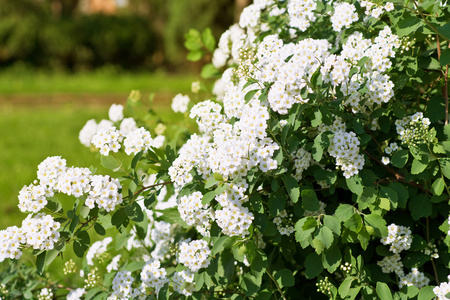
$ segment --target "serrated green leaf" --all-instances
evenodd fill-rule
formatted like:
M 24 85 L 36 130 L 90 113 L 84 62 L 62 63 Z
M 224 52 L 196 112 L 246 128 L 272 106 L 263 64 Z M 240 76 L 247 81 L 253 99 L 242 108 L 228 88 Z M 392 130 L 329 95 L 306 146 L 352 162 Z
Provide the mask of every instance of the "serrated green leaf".
M 321 226 L 318 231 L 317 234 L 314 239 L 316 239 L 322 242 L 327 250 L 328 249 L 329 249 L 333 243 L 334 239 L 334 237 L 333 233 L 329 228 L 325 226 Z
M 388 230 L 386 224 L 386 220 L 380 215 L 372 213 L 373 214 L 365 215 L 364 217 L 364 221 L 374 228 L 375 232 L 376 233 L 378 237 L 384 237 L 388 236 Z
M 414 159 L 412 163 L 411 170 L 411 174 L 416 175 L 422 173 L 426 168 L 428 164 L 425 164 L 418 160 L 419 159 Z
M 445 158 L 439 158 L 439 163 L 441 167 L 442 172 L 446 178 L 450 179 L 450 158 L 443 157 Z
M 283 287 L 287 287 L 294 286 L 295 284 L 295 279 L 293 274 L 292 271 L 286 268 L 283 268 L 283 269 L 275 271 L 273 275 L 273 276 L 278 283 L 278 284 L 281 288 Z
M 409 17 L 401 20 L 398 24 L 398 28 L 397 32 L 396 32 L 399 37 L 401 37 L 409 35 L 414 32 L 421 26 L 422 26 L 422 22 L 420 18 L 413 16 Z
M 334 273 L 339 266 L 340 264 L 342 259 L 342 255 L 340 250 L 338 246 L 334 245 L 329 249 L 327 250 L 322 254 L 322 262 L 324 267 L 326 268 L 328 272 L 333 273 Z
M 356 194 L 358 195 L 362 195 L 363 191 L 362 179 L 361 178 L 358 174 L 346 179 L 347 186 L 348 186 L 351 192 Z
M 302 206 L 305 210 L 312 211 L 316 211 L 320 208 L 320 204 L 316 194 L 314 190 L 310 189 L 303 189 L 301 193 L 302 201 Z
M 391 161 L 392 165 L 398 168 L 403 168 L 406 164 L 408 160 L 409 156 L 409 155 L 408 151 L 404 150 L 399 150 L 394 153 L 391 159 Z
M 417 221 L 418 220 L 422 217 L 427 217 L 431 215 L 432 211 L 432 203 L 430 198 L 425 194 L 417 194 L 417 195 L 413 197 L 410 201 L 408 206 L 411 212 L 411 217 L 412 215 L 413 220 Z
M 431 187 L 431 191 L 434 195 L 439 196 L 443 193 L 445 186 L 445 182 L 443 178 L 439 177 L 433 183 Z
M 306 278 L 311 279 L 318 276 L 323 270 L 325 268 L 323 268 L 321 256 L 320 256 L 314 252 L 311 252 L 305 259 L 305 274 Z
M 336 217 L 328 215 L 325 215 L 323 221 L 324 225 L 330 229 L 338 236 L 341 234 L 341 222 Z
M 334 214 L 334 215 L 340 222 L 344 222 L 348 220 L 354 215 L 355 211 L 354 212 L 354 207 L 348 204 L 340 204 L 336 210 Z

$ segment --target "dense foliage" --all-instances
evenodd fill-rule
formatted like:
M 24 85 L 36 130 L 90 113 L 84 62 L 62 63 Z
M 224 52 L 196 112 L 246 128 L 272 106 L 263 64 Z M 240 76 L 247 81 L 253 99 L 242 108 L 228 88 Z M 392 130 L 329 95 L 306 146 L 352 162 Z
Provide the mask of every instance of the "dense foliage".
M 19 259 L 26 248 L 32 248 L 40 278 L 28 268 L 12 263 L 3 280 L 3 296 L 48 299 L 53 297 L 127 299 L 175 299 L 189 297 L 196 299 L 305 299 L 318 298 L 343 299 L 445 299 L 450 290 L 449 276 L 449 232 L 450 126 L 448 122 L 448 76 L 450 25 L 446 23 L 450 16 L 447 3 L 406 1 L 375 3 L 367 1 L 337 2 L 305 0 L 258 0 L 244 10 L 239 21 L 222 35 L 217 46 L 210 30 L 188 32 L 185 45 L 190 51 L 188 58 L 195 61 L 213 50 L 212 63 L 202 68 L 203 77 L 217 77 L 212 98 L 195 104 L 188 110 L 190 98 L 179 94 L 173 100 L 172 109 L 196 121 L 199 130 L 181 129 L 171 141 L 164 138 L 164 124 L 146 128 L 154 113 L 138 117 L 148 103 L 136 91 L 130 95 L 127 106 L 113 105 L 109 111 L 109 120 L 90 120 L 80 132 L 80 142 L 100 153 L 102 165 L 118 176 L 95 175 L 95 168 L 69 167 L 62 157 L 49 157 L 38 166 L 37 180 L 19 192 L 19 209 L 29 214 L 20 227 L 12 226 L 1 232 L 0 255 L 2 259 Z M 66 286 L 45 276 L 47 266 L 68 248 L 84 259 L 81 275 L 71 259 L 66 262 L 64 272 L 79 282 L 78 286 Z M 194 94 L 207 87 L 197 82 L 191 87 Z M 91 244 L 93 232 L 105 238 Z M 28 270 L 18 275 L 17 268 Z
M 41 1 L 27 0 L 0 0 L 0 66 L 5 67 L 21 63 L 33 68 L 70 71 L 88 70 L 111 65 L 127 70 L 153 70 L 157 68 L 166 68 L 170 70 L 186 70 L 181 68 L 184 64 L 185 49 L 182 44 L 186 28 L 204 28 L 209 25 L 217 36 L 233 22 L 234 5 L 232 0 L 218 0 L 213 3 L 208 0 L 182 1 L 170 0 L 166 1 L 150 0 L 129 1 L 129 5 L 119 10 L 114 14 L 87 14 L 80 11 L 82 0 L 61 1 L 61 11 L 57 12 L 54 8 L 58 1 L 46 0 Z

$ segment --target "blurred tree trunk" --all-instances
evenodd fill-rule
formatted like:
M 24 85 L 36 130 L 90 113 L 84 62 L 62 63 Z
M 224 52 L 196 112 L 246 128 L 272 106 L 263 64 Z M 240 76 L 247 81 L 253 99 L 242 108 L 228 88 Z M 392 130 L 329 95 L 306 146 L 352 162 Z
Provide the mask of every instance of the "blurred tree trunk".
M 57 17 L 69 16 L 73 16 L 74 15 L 79 4 L 79 0 L 51 0 L 51 4 L 52 14 Z
M 235 0 L 235 10 L 234 21 L 237 22 L 239 21 L 239 18 L 241 13 L 244 8 L 250 4 L 251 0 Z

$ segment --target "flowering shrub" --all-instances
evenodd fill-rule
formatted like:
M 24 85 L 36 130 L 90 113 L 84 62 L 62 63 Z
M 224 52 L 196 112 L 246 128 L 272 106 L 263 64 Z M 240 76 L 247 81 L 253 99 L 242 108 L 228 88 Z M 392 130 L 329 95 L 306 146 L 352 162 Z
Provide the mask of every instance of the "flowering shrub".
M 32 287 L 24 290 L 23 297 L 45 299 L 59 295 L 72 299 L 175 299 L 189 297 L 196 299 L 312 299 L 450 299 L 449 266 L 450 126 L 448 122 L 448 76 L 450 29 L 450 11 L 445 2 L 423 1 L 372 2 L 368 1 L 256 0 L 242 12 L 241 19 L 220 37 L 217 49 L 210 31 L 199 32 L 192 29 L 185 37 L 190 60 L 200 59 L 207 51 L 212 52 L 212 63 L 203 67 L 202 76 L 217 78 L 211 99 L 192 104 L 188 96 L 176 95 L 172 106 L 173 110 L 196 121 L 199 129 L 184 140 L 165 141 L 163 124 L 146 128 L 148 117 L 132 117 L 143 102 L 137 92 L 131 94 L 126 108 L 112 105 L 109 114 L 111 120 L 89 121 L 79 134 L 80 141 L 100 153 L 102 165 L 117 174 L 116 178 L 96 174 L 94 169 L 67 167 L 65 159 L 51 156 L 39 165 L 37 181 L 19 191 L 19 208 L 28 214 L 20 227 L 10 227 L 1 232 L 0 259 L 18 260 L 26 248 L 33 248 L 38 274 L 45 274 L 47 266 L 68 247 L 85 260 L 80 274 L 72 260 L 65 264 L 64 273 L 82 278 L 82 286 L 64 286 L 29 272 Z M 0 293 L 6 298 L 21 295 L 23 276 L 3 276 Z M 207 86 L 196 82 L 192 90 L 196 94 Z M 93 232 L 105 238 L 90 244 Z M 58 199 L 63 193 L 74 201 L 68 203 Z M 19 267 L 12 264 L 9 274 Z

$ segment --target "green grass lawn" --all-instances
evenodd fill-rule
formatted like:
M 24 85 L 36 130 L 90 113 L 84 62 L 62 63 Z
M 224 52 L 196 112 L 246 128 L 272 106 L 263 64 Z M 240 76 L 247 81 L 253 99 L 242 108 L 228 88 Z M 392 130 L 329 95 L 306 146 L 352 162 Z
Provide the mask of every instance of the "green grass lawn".
M 163 72 L 147 73 L 120 73 L 112 72 L 107 70 L 74 74 L 64 73 L 54 73 L 7 70 L 0 73 L 0 95 L 36 94 L 45 95 L 58 93 L 83 94 L 127 94 L 132 90 L 139 90 L 143 93 L 189 93 L 191 82 L 198 80 L 198 76 L 190 74 L 168 74 Z

